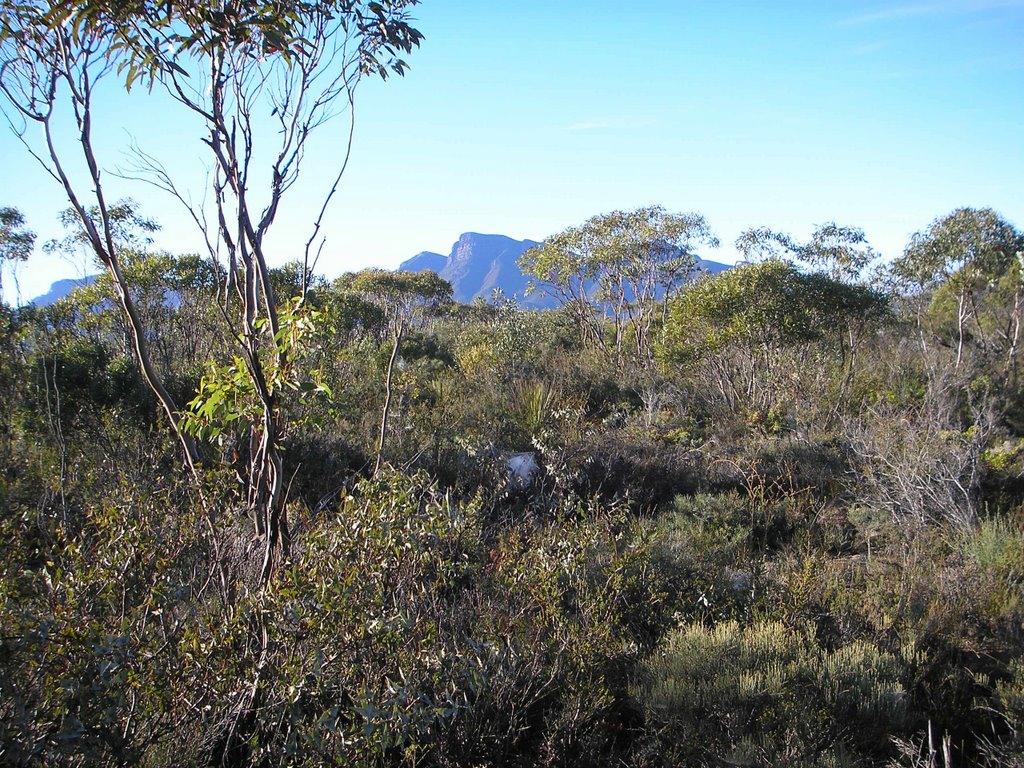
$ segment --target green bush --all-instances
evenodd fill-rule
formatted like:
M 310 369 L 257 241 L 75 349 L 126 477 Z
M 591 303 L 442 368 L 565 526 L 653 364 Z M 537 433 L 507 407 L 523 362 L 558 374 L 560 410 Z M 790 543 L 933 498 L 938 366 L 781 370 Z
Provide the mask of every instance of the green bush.
M 0 573 L 0 737 L 3 762 L 15 765 L 132 765 L 174 733 L 176 701 L 189 690 L 186 668 L 177 643 L 190 615 L 196 586 L 190 578 L 206 565 L 206 546 L 187 498 L 170 487 L 126 489 L 90 505 L 78 519 L 69 520 L 57 509 L 50 515 L 19 508 L 0 522 L 0 545 L 5 553 Z
M 730 620 L 713 627 L 697 624 L 684 625 L 670 634 L 659 651 L 643 664 L 638 693 L 651 719 L 662 724 L 665 748 L 678 760 L 710 765 L 720 758 L 749 765 L 776 765 L 789 759 L 807 765 L 829 754 L 851 753 L 875 757 L 887 754 L 886 734 L 905 730 L 910 723 L 906 693 L 901 682 L 907 662 L 903 657 L 883 652 L 871 644 L 858 642 L 832 652 L 821 650 L 808 627 L 790 628 L 778 622 L 765 622 L 746 627 Z
M 680 618 L 728 618 L 744 614 L 749 602 L 747 593 L 732 589 L 730 574 L 749 571 L 751 564 L 750 526 L 745 501 L 738 493 L 712 495 L 677 496 L 671 508 L 663 513 L 652 525 L 652 554 L 659 569 L 669 580 L 674 610 Z

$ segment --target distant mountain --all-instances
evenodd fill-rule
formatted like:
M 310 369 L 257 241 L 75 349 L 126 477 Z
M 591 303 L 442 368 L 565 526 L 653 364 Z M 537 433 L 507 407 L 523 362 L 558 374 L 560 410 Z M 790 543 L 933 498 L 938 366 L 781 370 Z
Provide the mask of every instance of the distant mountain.
M 732 265 L 722 263 L 704 259 L 698 259 L 694 272 L 706 272 L 710 274 L 717 274 L 726 270 L 730 269 Z
M 27 303 L 40 307 L 49 306 L 66 297 L 76 288 L 87 286 L 92 284 L 100 275 L 89 275 L 82 278 L 64 279 L 54 282 L 46 293 L 31 300 Z
M 448 261 L 448 257 L 442 255 L 434 252 L 424 251 L 403 262 L 398 269 L 404 271 L 418 272 L 430 270 L 439 273 L 443 270 Z
M 501 290 L 507 298 L 515 298 L 523 307 L 537 309 L 557 306 L 557 300 L 539 292 L 526 296 L 527 279 L 515 262 L 527 249 L 542 244 L 529 239 L 520 241 L 506 236 L 474 233 L 463 233 L 447 256 L 429 251 L 422 252 L 401 263 L 398 270 L 415 272 L 431 270 L 452 284 L 454 300 L 468 304 L 476 298 L 489 299 L 496 288 Z M 92 284 L 99 275 L 89 275 L 82 278 L 57 280 L 46 293 L 27 302 L 38 307 L 48 306 L 67 296 L 76 288 Z M 699 260 L 696 269 L 716 274 L 727 269 L 730 265 L 707 260 Z M 169 300 L 176 307 L 178 302 L 175 296 Z
M 516 261 L 526 250 L 541 243 L 530 240 L 516 240 L 505 236 L 464 232 L 453 246 L 448 256 L 430 252 L 422 252 L 402 263 L 398 269 L 402 271 L 417 271 L 432 270 L 452 284 L 454 300 L 467 304 L 477 298 L 488 299 L 497 287 L 508 297 L 516 299 L 525 306 L 536 308 L 554 306 L 555 302 L 546 296 L 526 295 L 527 279 L 518 268 Z
M 557 306 L 557 300 L 538 292 L 527 297 L 526 290 L 528 279 L 520 270 L 516 261 L 527 249 L 542 244 L 531 240 L 518 241 L 505 236 L 463 233 L 447 256 L 427 251 L 422 252 L 401 263 L 398 270 L 415 272 L 431 270 L 452 284 L 454 300 L 467 304 L 476 298 L 488 299 L 497 287 L 508 297 L 517 299 L 522 306 L 530 308 L 548 308 Z M 694 270 L 716 274 L 729 268 L 727 264 L 700 259 Z

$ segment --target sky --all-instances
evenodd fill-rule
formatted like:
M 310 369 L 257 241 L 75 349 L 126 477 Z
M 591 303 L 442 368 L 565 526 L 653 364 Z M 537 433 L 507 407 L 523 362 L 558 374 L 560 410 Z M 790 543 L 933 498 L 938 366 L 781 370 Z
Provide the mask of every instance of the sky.
M 747 227 L 766 226 L 801 238 L 826 221 L 860 227 L 884 258 L 898 257 L 911 234 L 958 207 L 990 207 L 1024 229 L 1024 0 L 960 0 L 759 2 L 698 0 L 666 2 L 426 0 L 412 12 L 425 41 L 410 57 L 407 76 L 361 82 L 357 94 L 352 158 L 327 218 L 326 243 L 317 270 L 328 277 L 370 266 L 392 268 L 422 250 L 447 253 L 461 233 L 471 231 L 539 240 L 602 212 L 658 204 L 673 212 L 701 212 L 724 245 L 700 255 L 723 262 L 736 261 L 732 242 Z M 205 178 L 201 134 L 166 97 L 137 88 L 127 96 L 113 83 L 96 129 L 111 197 L 130 196 L 163 225 L 154 245 L 176 252 L 199 251 L 199 233 L 173 201 L 152 187 L 118 179 L 112 172 L 129 167 L 132 143 L 163 160 L 189 195 L 201 200 Z M 309 152 L 305 177 L 286 200 L 270 243 L 271 261 L 280 264 L 299 255 L 325 188 L 344 153 L 348 121 L 340 119 L 322 126 Z M 67 204 L 62 192 L 9 132 L 0 132 L 0 206 L 18 206 L 41 242 L 60 235 L 57 215 Z M 38 252 L 4 279 L 5 300 L 31 299 L 57 279 L 98 271 L 84 255 L 70 258 Z

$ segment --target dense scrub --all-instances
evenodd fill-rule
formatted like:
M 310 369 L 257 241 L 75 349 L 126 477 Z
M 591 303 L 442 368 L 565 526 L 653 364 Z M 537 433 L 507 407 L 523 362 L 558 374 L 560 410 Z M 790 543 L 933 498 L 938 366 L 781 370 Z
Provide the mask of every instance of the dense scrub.
M 845 230 L 822 228 L 806 246 L 753 230 L 745 245 L 775 243 L 812 269 L 773 257 L 679 289 L 663 305 L 651 289 L 641 344 L 629 344 L 629 315 L 580 317 L 580 308 L 528 313 L 505 299 L 453 306 L 440 282 L 366 273 L 330 283 L 286 268 L 274 273 L 280 291 L 308 289 L 286 312 L 277 368 L 289 549 L 268 580 L 261 532 L 241 481 L 252 446 L 252 395 L 231 342 L 231 307 L 220 311 L 215 273 L 199 258 L 134 252 L 129 277 L 150 331 L 155 363 L 188 411 L 182 420 L 204 457 L 198 478 L 183 470 L 179 445 L 137 372 L 106 280 L 45 309 L 0 307 L 0 763 L 15 765 L 819 765 L 1020 765 L 1024 734 L 1024 441 L 1017 341 L 1022 301 L 1019 253 L 956 251 L 943 227 L 963 226 L 963 211 L 934 224 L 878 280 L 862 281 L 862 251 L 832 247 Z

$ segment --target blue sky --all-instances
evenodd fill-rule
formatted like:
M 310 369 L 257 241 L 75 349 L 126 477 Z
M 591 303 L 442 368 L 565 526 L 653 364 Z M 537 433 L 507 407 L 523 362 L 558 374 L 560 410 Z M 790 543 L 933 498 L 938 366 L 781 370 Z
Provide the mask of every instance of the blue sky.
M 353 159 L 331 211 L 320 271 L 329 276 L 370 265 L 391 267 L 423 249 L 446 253 L 461 232 L 473 231 L 539 239 L 601 212 L 659 203 L 670 210 L 703 212 L 725 246 L 704 256 L 732 262 L 731 242 L 746 226 L 768 226 L 801 237 L 826 220 L 861 227 L 883 256 L 897 256 L 911 233 L 959 206 L 994 207 L 1020 228 L 1024 225 L 1024 0 L 921 0 L 917 2 L 574 2 L 427 0 L 414 11 L 425 39 L 406 77 L 362 83 L 358 95 Z M 135 91 L 128 99 L 112 91 L 104 117 L 104 162 L 111 168 L 127 163 L 123 149 L 133 140 L 168 163 L 197 197 L 202 194 L 199 131 L 177 117 L 165 99 Z M 42 239 L 57 235 L 56 214 L 65 205 L 59 188 L 33 165 L 10 134 L 0 136 L 5 165 L 0 204 L 20 206 Z M 343 150 L 344 120 L 326 125 L 315 144 L 305 183 L 288 202 L 271 245 L 278 263 L 297 255 L 316 197 Z M 156 243 L 175 251 L 197 250 L 198 238 L 183 215 L 155 190 L 110 180 L 114 194 L 134 196 L 165 227 Z M 90 264 L 39 254 L 17 272 L 22 297 L 42 293 L 53 279 L 93 270 Z M 14 298 L 8 274 L 4 296 Z

